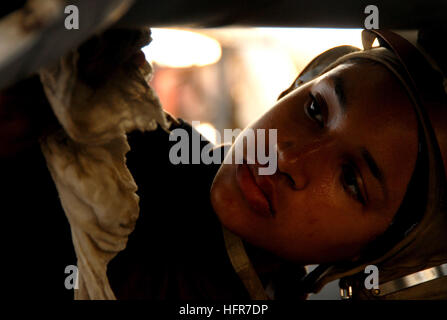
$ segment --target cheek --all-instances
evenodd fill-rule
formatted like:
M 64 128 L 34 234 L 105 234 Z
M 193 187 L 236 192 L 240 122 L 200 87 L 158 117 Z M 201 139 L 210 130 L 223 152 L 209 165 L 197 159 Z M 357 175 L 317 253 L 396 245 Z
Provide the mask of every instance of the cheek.
M 212 205 L 221 220 L 226 218 L 224 214 L 228 211 L 223 209 L 232 204 L 232 194 L 231 181 L 230 176 L 232 171 L 229 165 L 222 165 L 219 170 L 214 179 L 210 192 L 210 197 Z
M 304 192 L 288 199 L 283 212 L 277 213 L 283 215 L 277 225 L 277 236 L 280 240 L 275 245 L 282 251 L 282 255 L 295 260 L 311 263 L 321 263 L 351 258 L 377 235 L 383 231 L 386 227 L 382 220 L 376 219 L 374 215 L 369 215 L 356 206 L 343 199 L 335 192 L 329 193 L 317 192 L 314 188 L 313 192 Z
M 239 234 L 243 233 L 245 227 L 250 225 L 249 221 L 247 221 L 247 208 L 243 201 L 242 196 L 236 183 L 235 175 L 236 167 L 234 164 L 222 164 L 214 179 L 210 192 L 210 199 L 214 210 L 222 224 L 229 229 Z

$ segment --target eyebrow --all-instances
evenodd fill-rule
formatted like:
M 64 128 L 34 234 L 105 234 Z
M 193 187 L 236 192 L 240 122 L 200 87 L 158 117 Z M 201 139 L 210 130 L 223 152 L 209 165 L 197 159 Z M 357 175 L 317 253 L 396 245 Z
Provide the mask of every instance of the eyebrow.
M 361 154 L 373 176 L 380 182 L 381 186 L 384 191 L 384 193 L 386 189 L 385 184 L 383 172 L 377 164 L 377 163 L 372 156 L 368 150 L 364 148 L 362 148 Z
M 336 75 L 334 75 L 330 76 L 330 78 L 333 83 L 335 92 L 339 103 L 344 113 L 345 111 L 346 113 L 346 97 L 344 89 L 344 83 L 342 78 Z

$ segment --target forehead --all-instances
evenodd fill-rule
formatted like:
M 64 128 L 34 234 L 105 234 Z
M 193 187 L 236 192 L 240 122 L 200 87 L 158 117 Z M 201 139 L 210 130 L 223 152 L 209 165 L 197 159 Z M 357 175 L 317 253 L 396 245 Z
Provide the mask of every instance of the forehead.
M 377 63 L 361 62 L 362 63 L 346 64 L 337 67 L 327 74 L 327 80 L 334 91 L 343 91 L 342 95 L 346 106 L 346 114 L 358 121 L 363 120 L 365 126 L 373 126 L 378 129 L 398 129 L 404 132 L 411 131 L 417 131 L 417 124 L 416 115 L 411 101 L 408 96 L 404 87 L 394 75 L 382 65 Z

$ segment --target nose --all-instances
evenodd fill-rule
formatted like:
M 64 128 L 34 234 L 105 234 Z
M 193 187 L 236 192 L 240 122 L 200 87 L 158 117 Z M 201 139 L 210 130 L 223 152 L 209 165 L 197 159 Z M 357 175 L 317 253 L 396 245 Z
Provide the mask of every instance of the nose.
M 277 146 L 278 158 L 278 169 L 281 173 L 286 175 L 292 183 L 292 187 L 296 190 L 302 190 L 306 188 L 317 173 L 321 173 L 322 166 L 329 161 L 329 150 L 332 143 L 332 139 L 320 139 L 304 144 L 299 144 L 294 141 L 290 141 L 278 142 Z

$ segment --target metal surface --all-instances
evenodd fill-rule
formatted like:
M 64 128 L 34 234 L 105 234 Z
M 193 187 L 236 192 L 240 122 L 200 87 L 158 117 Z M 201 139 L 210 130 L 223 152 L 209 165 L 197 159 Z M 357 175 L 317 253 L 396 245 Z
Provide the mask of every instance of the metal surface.
M 226 0 L 222 1 L 196 0 L 166 0 L 162 1 L 148 0 L 29 0 L 26 2 L 37 2 L 41 3 L 33 8 L 41 10 L 44 4 L 54 3 L 60 7 L 35 25 L 27 26 L 17 15 L 17 10 L 9 16 L 3 16 L 0 20 L 0 89 L 21 79 L 56 60 L 69 50 L 77 46 L 103 28 L 114 26 L 128 28 L 150 26 L 182 26 L 209 27 L 237 25 L 242 26 L 345 27 L 363 28 L 366 15 L 364 11 L 366 6 L 370 4 L 369 0 L 310 1 L 292 0 Z M 426 0 L 400 1 L 378 0 L 373 3 L 379 8 L 379 27 L 403 29 L 425 28 L 447 23 L 447 0 Z M 65 16 L 63 9 L 66 4 L 76 5 L 79 9 L 80 26 L 79 30 L 65 30 L 64 25 Z M 9 12 L 6 7 L 2 12 Z
M 414 273 L 392 281 L 390 281 L 380 285 L 380 289 L 375 292 L 375 295 L 379 296 L 383 296 L 397 291 L 411 287 L 446 276 L 447 276 L 447 263 L 437 266 Z
M 250 26 L 278 26 L 301 27 L 323 27 L 364 28 L 365 7 L 372 4 L 377 6 L 379 11 L 379 28 L 412 29 L 447 23 L 447 0 L 413 0 L 405 1 L 377 0 L 372 2 L 368 0 L 309 1 L 297 0 L 230 0 L 220 1 L 198 0 L 166 0 L 162 1 L 148 0 L 137 0 L 135 4 L 119 23 L 124 26 L 166 26 L 181 25 L 205 27 L 210 27 L 231 25 Z
M 447 276 L 447 263 L 437 266 L 433 267 L 413 273 L 397 279 L 379 285 L 379 289 L 372 289 L 371 291 L 373 295 L 378 296 L 383 296 L 428 282 L 442 277 Z M 347 288 L 341 287 L 340 290 L 340 296 L 342 300 L 348 300 L 352 299 L 353 295 L 353 290 L 352 286 L 347 286 Z
M 79 8 L 79 30 L 66 30 L 64 26 L 65 15 L 64 11 L 66 0 L 33 0 L 27 2 L 33 6 L 18 10 L 0 19 L 0 89 L 25 77 L 41 68 L 55 61 L 69 50 L 77 46 L 99 30 L 106 27 L 115 22 L 125 13 L 133 2 L 133 0 L 97 0 L 93 1 L 75 0 L 69 2 Z
M 348 288 L 347 289 L 343 288 L 340 288 L 340 296 L 342 300 L 348 300 L 352 299 L 352 286 L 348 286 Z

